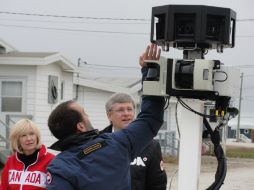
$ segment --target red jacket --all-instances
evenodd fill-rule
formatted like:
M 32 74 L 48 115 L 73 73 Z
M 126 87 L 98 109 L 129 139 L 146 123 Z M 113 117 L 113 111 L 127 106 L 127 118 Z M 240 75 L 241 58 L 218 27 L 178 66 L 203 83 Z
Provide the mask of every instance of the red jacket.
M 37 160 L 26 168 L 27 169 L 24 169 L 25 165 L 24 164 L 21 160 L 19 160 L 16 153 L 9 157 L 2 171 L 1 184 L 0 190 L 45 190 L 46 188 L 46 168 L 50 161 L 54 158 L 53 154 L 47 152 L 45 147 L 46 146 L 42 145 L 39 151 L 37 156 Z

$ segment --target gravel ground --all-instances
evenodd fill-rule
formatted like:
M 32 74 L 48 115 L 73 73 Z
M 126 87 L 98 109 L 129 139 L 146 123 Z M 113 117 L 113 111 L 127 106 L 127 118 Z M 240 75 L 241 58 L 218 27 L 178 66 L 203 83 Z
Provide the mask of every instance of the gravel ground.
M 226 178 L 224 182 L 224 183 L 220 189 L 223 190 L 254 190 L 254 159 L 244 159 L 234 158 L 230 158 L 228 159 L 227 160 L 227 169 L 228 167 Z M 204 190 L 208 187 L 214 182 L 214 178 L 217 166 L 217 162 L 215 157 L 207 156 L 202 156 L 201 172 L 199 180 L 199 190 Z M 175 164 L 166 164 L 166 169 L 168 177 L 168 182 L 170 183 L 172 175 L 173 177 L 172 181 L 170 190 L 177 190 L 177 175 L 176 171 L 179 165 Z M 174 177 L 173 175 L 175 173 Z

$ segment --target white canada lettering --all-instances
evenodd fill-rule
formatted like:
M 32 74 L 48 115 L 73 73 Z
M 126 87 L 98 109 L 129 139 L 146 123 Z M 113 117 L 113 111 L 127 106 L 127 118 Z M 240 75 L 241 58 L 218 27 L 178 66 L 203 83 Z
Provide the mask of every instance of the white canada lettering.
M 23 172 L 19 172 L 17 171 L 18 172 L 13 171 L 9 171 L 9 182 L 16 181 L 20 181 L 22 173 Z
M 131 165 L 143 166 L 144 168 L 146 166 L 144 162 L 143 163 L 143 159 L 140 157 L 138 157 L 134 159 L 130 164 Z
M 34 183 L 40 183 L 40 176 L 41 178 L 40 174 L 33 173 L 29 173 L 31 174 L 28 174 L 25 180 L 25 182 Z
M 9 184 L 23 184 L 36 186 L 41 187 L 46 187 L 46 174 L 42 172 L 38 171 L 34 171 L 32 172 L 28 171 L 24 171 L 10 170 L 9 173 Z

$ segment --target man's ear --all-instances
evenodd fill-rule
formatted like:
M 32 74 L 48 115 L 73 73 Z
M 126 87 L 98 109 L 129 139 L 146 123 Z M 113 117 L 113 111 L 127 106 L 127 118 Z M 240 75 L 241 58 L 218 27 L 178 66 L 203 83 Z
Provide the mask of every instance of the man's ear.
M 87 129 L 84 123 L 80 122 L 77 124 L 77 130 L 80 132 L 86 132 L 87 130 Z
M 111 114 L 111 112 L 107 112 L 107 116 L 109 120 L 110 120 L 112 112 Z

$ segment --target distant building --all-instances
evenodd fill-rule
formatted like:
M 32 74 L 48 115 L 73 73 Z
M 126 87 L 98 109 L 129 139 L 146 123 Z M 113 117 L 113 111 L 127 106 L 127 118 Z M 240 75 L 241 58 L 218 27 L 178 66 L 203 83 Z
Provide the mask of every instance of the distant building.
M 249 139 L 253 138 L 252 137 L 252 133 L 254 132 L 254 116 L 253 118 L 249 117 L 248 118 L 250 119 L 246 120 L 248 119 L 242 119 L 240 120 L 239 129 L 240 134 L 243 135 Z M 237 118 L 235 118 L 234 121 L 230 122 L 229 121 L 228 130 L 228 138 L 235 138 L 237 137 L 236 133 L 237 135 Z

